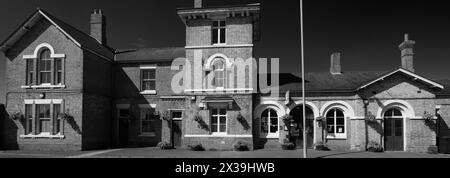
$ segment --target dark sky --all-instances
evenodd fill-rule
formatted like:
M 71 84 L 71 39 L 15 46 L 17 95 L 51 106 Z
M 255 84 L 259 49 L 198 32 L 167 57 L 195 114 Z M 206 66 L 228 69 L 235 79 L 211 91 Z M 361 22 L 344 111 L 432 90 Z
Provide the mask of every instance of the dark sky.
M 306 71 L 328 71 L 331 52 L 342 52 L 343 71 L 388 70 L 400 66 L 400 53 L 397 46 L 402 42 L 404 33 L 410 33 L 411 38 L 417 42 L 415 50 L 415 67 L 417 72 L 434 79 L 450 78 L 450 7 L 450 1 L 424 0 L 324 0 L 304 0 L 305 16 L 305 47 Z M 0 40 L 4 40 L 15 29 L 38 7 L 42 8 L 62 20 L 83 31 L 88 33 L 90 13 L 96 8 L 102 8 L 108 19 L 108 39 L 111 46 L 117 49 L 125 49 L 145 47 L 162 47 L 185 46 L 185 31 L 184 26 L 176 14 L 176 8 L 193 6 L 193 0 L 124 0 L 120 1 L 100 0 L 1 0 L 0 13 Z M 262 40 L 256 44 L 255 51 L 257 57 L 271 58 L 275 57 L 280 58 L 282 72 L 300 72 L 300 44 L 299 5 L 298 0 L 262 0 Z M 257 2 L 257 0 L 205 0 L 208 6 Z M 0 60 L 0 67 L 4 65 L 4 60 Z M 0 103 L 5 98 L 1 96 Z M 3 75 L 4 67 L 0 71 Z M 0 81 L 4 78 L 0 74 Z

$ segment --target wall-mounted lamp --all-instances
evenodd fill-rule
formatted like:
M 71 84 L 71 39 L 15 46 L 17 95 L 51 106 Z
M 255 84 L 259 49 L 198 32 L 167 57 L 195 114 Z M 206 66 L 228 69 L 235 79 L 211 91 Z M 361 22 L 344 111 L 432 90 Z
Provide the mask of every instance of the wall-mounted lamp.
M 370 100 L 368 99 L 364 99 L 363 102 L 365 105 L 369 105 L 370 104 Z
M 45 97 L 45 93 L 40 93 L 39 96 L 40 99 L 44 99 Z

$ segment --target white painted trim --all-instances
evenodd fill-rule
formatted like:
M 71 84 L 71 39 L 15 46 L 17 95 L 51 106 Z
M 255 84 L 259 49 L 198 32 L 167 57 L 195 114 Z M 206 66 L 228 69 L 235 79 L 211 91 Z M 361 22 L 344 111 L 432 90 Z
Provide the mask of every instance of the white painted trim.
M 148 109 L 152 108 L 155 109 L 157 105 L 158 104 L 139 104 L 139 108 L 142 109 Z
M 63 103 L 63 99 L 27 99 L 23 101 L 25 102 L 23 103 L 28 104 L 61 104 Z
M 415 78 L 419 79 L 437 87 L 441 89 L 442 89 L 446 88 L 442 85 L 427 79 L 416 74 L 411 72 L 404 69 L 399 69 L 390 73 L 375 80 L 358 88 L 357 90 L 360 90 L 369 86 L 381 80 L 384 80 L 384 78 L 388 77 L 398 72 L 402 72 Z
M 153 64 L 154 65 L 142 65 L 141 64 L 140 69 L 157 69 L 157 65 Z
M 56 134 L 58 135 L 43 134 L 35 135 L 29 134 L 31 135 L 20 135 L 19 137 L 23 139 L 34 139 L 38 138 L 49 139 L 64 139 L 65 137 L 64 135 Z
M 216 135 L 184 135 L 184 137 L 191 138 L 251 138 L 254 136 L 252 135 L 226 135 L 222 134 L 224 135 L 214 134 Z
M 225 89 L 186 89 L 185 92 L 240 92 L 253 91 L 253 88 L 229 88 Z
M 337 107 L 342 109 L 343 110 L 346 117 L 351 119 L 355 117 L 355 113 L 353 109 L 347 102 L 341 101 L 330 101 L 323 105 L 320 111 L 320 112 L 322 116 L 326 116 L 326 113 L 331 109 Z
M 212 70 L 212 66 L 216 60 L 220 60 L 221 59 L 225 60 L 226 68 L 227 69 L 231 69 L 233 64 L 227 56 L 221 53 L 217 53 L 211 56 L 207 59 L 205 64 L 204 65 L 204 70 L 208 71 Z
M 60 27 L 52 20 L 47 16 L 40 10 L 39 9 L 40 14 L 46 18 L 48 20 L 54 25 L 64 34 L 71 40 L 79 47 L 81 47 L 81 44 L 78 42 Z
M 407 102 L 403 100 L 390 100 L 383 103 L 383 107 L 381 107 L 378 109 L 376 117 L 379 118 L 383 118 L 384 120 L 384 113 L 388 110 L 394 107 L 396 107 L 400 109 L 402 113 L 403 117 L 413 118 L 417 118 L 415 114 L 415 111 L 413 107 Z
M 146 90 L 141 92 L 140 93 L 140 94 L 145 95 L 156 95 L 157 94 L 156 90 Z
M 156 133 L 153 132 L 149 133 L 151 132 L 147 133 L 142 133 L 139 135 L 137 136 L 142 137 L 156 137 Z
M 55 50 L 54 49 L 50 44 L 46 43 L 41 43 L 43 44 L 38 45 L 35 49 L 33 54 L 31 55 L 23 55 L 23 59 L 36 59 L 38 58 L 38 54 L 41 49 L 42 48 L 46 48 L 50 50 L 50 57 L 53 58 L 66 58 L 66 55 L 64 54 L 55 54 Z
M 352 133 L 348 133 L 349 128 L 348 128 L 349 123 L 347 123 L 355 117 L 355 113 L 353 109 L 347 102 L 343 101 L 330 101 L 323 105 L 320 111 L 321 115 L 326 118 L 326 114 L 332 109 L 333 109 L 337 108 L 342 110 L 344 114 L 344 119 L 345 133 L 343 134 L 336 134 L 333 136 L 331 136 L 327 135 L 327 138 L 332 139 L 348 139 L 348 135 Z
M 41 84 L 43 85 L 39 85 L 25 86 L 21 86 L 22 89 L 29 89 L 34 88 L 32 89 L 48 88 L 66 88 L 66 85 L 57 85 L 45 84 Z
M 234 48 L 247 47 L 251 47 L 255 46 L 252 44 L 248 44 L 232 45 L 225 45 L 221 44 L 219 45 L 213 45 L 197 46 L 185 46 L 186 49 L 196 49 L 213 48 Z

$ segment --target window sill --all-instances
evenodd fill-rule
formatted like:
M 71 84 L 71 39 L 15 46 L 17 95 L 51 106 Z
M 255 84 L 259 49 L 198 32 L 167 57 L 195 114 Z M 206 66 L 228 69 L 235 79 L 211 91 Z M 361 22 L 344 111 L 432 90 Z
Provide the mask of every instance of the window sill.
M 328 134 L 327 139 L 334 140 L 347 140 L 347 136 L 345 135 L 335 135 L 337 136 L 333 135 L 329 135 Z
M 57 85 L 50 85 L 44 84 L 46 85 L 39 85 L 25 86 L 21 86 L 22 89 L 39 89 L 54 88 L 66 88 L 66 86 L 61 84 Z
M 156 134 L 154 133 L 143 133 L 138 136 L 140 137 L 156 137 Z
M 279 139 L 280 137 L 278 133 L 276 134 L 269 134 L 267 135 L 263 134 L 259 137 L 261 138 L 274 139 Z
M 156 90 L 146 90 L 148 91 L 143 91 L 139 94 L 146 95 L 156 95 L 157 94 Z
M 40 134 L 38 135 L 20 135 L 20 138 L 25 139 L 65 139 L 65 136 L 63 135 L 52 135 L 44 134 Z

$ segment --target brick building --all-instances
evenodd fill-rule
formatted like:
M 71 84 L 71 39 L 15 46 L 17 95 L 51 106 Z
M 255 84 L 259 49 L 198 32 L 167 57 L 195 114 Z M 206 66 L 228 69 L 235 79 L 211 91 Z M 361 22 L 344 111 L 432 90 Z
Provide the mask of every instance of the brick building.
M 7 82 L 6 109 L 8 116 L 1 120 L 1 140 L 4 149 L 84 150 L 97 148 L 154 146 L 163 140 L 181 148 L 199 142 L 208 149 L 228 150 L 238 141 L 247 142 L 251 149 L 268 148 L 279 148 L 286 138 L 300 146 L 302 125 L 301 81 L 297 74 L 270 75 L 279 81 L 277 96 L 264 94 L 256 84 L 260 78 L 256 77 L 257 65 L 244 60 L 254 57 L 253 44 L 259 39 L 260 4 L 218 7 L 204 7 L 201 0 L 195 0 L 194 8 L 177 9 L 177 13 L 186 27 L 186 43 L 185 47 L 165 48 L 148 48 L 132 50 L 118 50 L 108 47 L 106 33 L 106 18 L 101 10 L 95 10 L 91 17 L 91 33 L 86 34 L 60 20 L 41 9 L 36 10 L 20 27 L 0 45 L 0 49 L 7 58 Z M 307 73 L 307 126 L 309 147 L 320 141 L 325 141 L 332 149 L 365 150 L 368 142 L 375 141 L 383 145 L 387 150 L 424 152 L 437 150 L 438 146 L 446 145 L 445 138 L 450 135 L 448 127 L 450 116 L 450 93 L 447 89 L 447 81 L 434 81 L 414 72 L 413 47 L 415 43 L 406 36 L 404 42 L 400 46 L 402 67 L 391 71 L 367 72 L 351 72 L 341 71 L 340 54 L 332 54 L 330 73 Z M 282 120 L 288 115 L 292 116 L 291 123 L 287 125 Z M 245 68 L 240 68 L 236 59 L 243 59 Z M 183 87 L 178 92 L 172 87 L 176 84 Z M 425 122 L 426 118 L 431 118 L 431 122 Z

